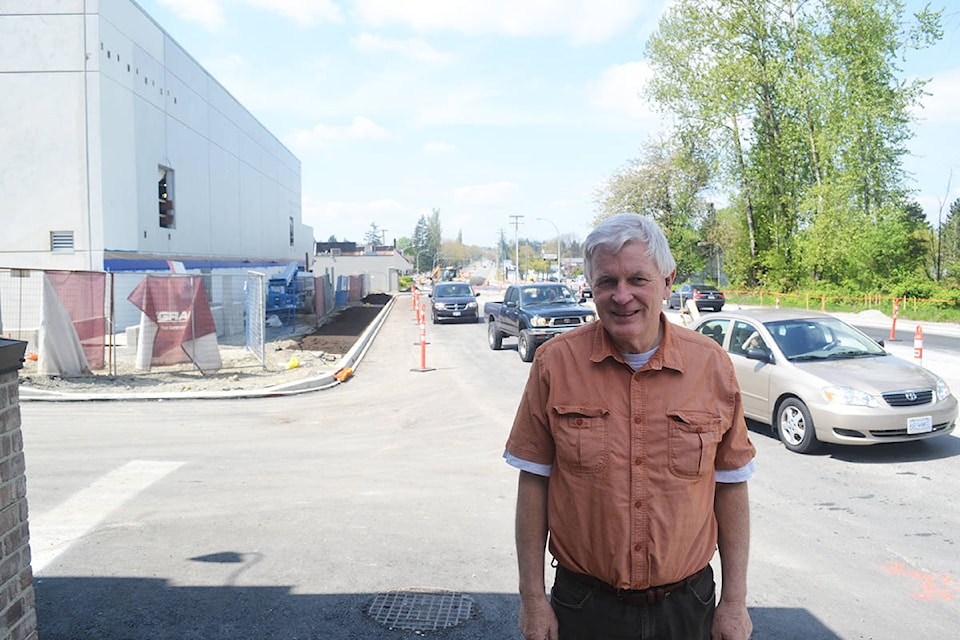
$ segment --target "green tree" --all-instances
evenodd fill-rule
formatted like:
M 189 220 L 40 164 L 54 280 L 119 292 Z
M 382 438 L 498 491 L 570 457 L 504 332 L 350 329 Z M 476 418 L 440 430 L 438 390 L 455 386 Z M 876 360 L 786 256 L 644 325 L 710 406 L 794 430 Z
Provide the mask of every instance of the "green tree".
M 382 234 L 378 226 L 375 222 L 372 222 L 364 235 L 364 243 L 367 245 L 372 245 L 376 246 L 382 244 Z
M 939 230 L 939 254 L 941 274 L 956 281 L 960 281 L 960 197 L 950 205 L 948 215 Z
M 435 261 L 439 260 L 442 241 L 442 228 L 440 220 L 440 213 L 439 209 L 434 208 L 430 216 L 427 220 L 426 233 L 429 247 L 434 250 Z
M 684 279 L 703 268 L 703 253 L 698 247 L 699 236 L 697 227 L 708 211 L 708 204 L 700 195 L 709 182 L 709 165 L 693 139 L 682 140 L 674 139 L 649 140 L 643 147 L 643 156 L 629 163 L 610 178 L 595 194 L 598 211 L 594 224 L 616 213 L 635 213 L 649 216 L 657 221 L 667 237 L 677 263 L 678 278 Z
M 916 271 L 917 249 L 925 246 L 924 233 L 910 218 L 901 160 L 909 134 L 909 109 L 922 95 L 923 82 L 900 81 L 898 64 L 907 49 L 928 45 L 940 37 L 938 12 L 925 10 L 908 24 L 901 0 L 680 0 L 666 12 L 646 49 L 655 73 L 648 95 L 675 118 L 677 135 L 709 140 L 717 152 L 715 185 L 731 193 L 731 205 L 743 219 L 736 232 L 737 249 L 728 251 L 732 276 L 743 282 L 788 287 L 824 280 L 837 284 L 884 282 Z M 865 270 L 881 270 L 866 278 Z
M 429 272 L 432 268 L 436 260 L 437 252 L 437 246 L 430 243 L 427 218 L 423 215 L 421 215 L 415 227 L 410 247 L 411 259 L 413 259 L 415 267 L 421 272 Z

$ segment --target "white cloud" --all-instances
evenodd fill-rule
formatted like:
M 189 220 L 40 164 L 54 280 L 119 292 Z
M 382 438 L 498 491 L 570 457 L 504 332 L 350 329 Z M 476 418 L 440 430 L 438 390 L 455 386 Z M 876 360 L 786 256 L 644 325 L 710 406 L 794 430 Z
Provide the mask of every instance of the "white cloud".
M 576 42 L 597 42 L 606 40 L 619 33 L 641 15 L 655 6 L 658 12 L 661 2 L 647 3 L 634 0 L 543 0 L 518 2 L 514 0 L 487 0 L 483 2 L 472 0 L 356 0 L 355 5 L 361 21 L 378 26 L 397 23 L 422 31 L 437 31 L 444 30 L 474 34 L 481 33 L 515 36 L 565 36 Z
M 624 116 L 630 119 L 648 121 L 657 117 L 641 94 L 647 82 L 652 76 L 652 70 L 646 62 L 630 62 L 610 67 L 603 72 L 599 80 L 588 88 L 590 104 L 598 108 Z
M 160 4 L 168 8 L 183 21 L 199 23 L 211 31 L 217 31 L 223 26 L 224 18 L 221 0 L 159 0 Z
M 389 138 L 388 132 L 370 119 L 357 115 L 349 125 L 339 126 L 331 126 L 320 123 L 309 129 L 293 131 L 287 138 L 287 142 L 294 150 L 304 150 L 326 146 L 329 142 L 343 140 L 373 140 Z
M 184 21 L 199 23 L 211 31 L 218 31 L 224 24 L 224 10 L 227 5 L 241 3 L 284 16 L 304 26 L 310 26 L 322 21 L 342 22 L 343 16 L 338 6 L 331 0 L 157 0 L 163 5 L 167 7 Z
M 337 4 L 331 0 L 241 0 L 247 4 L 262 9 L 275 12 L 281 15 L 292 19 L 303 26 L 310 26 L 319 22 L 326 21 L 337 23 L 342 22 L 343 16 Z
M 455 152 L 457 148 L 453 144 L 442 142 L 429 142 L 424 144 L 422 148 L 424 152 L 434 154 L 443 154 Z
M 926 123 L 933 124 L 960 124 L 960 111 L 956 105 L 960 103 L 960 69 L 952 69 L 934 75 L 924 89 L 932 95 L 923 97 L 923 109 L 917 109 L 915 113 Z
M 519 191 L 518 186 L 511 182 L 503 181 L 501 182 L 461 187 L 455 190 L 453 194 L 453 203 L 470 206 L 491 206 L 504 204 L 510 201 Z
M 322 201 L 304 194 L 302 214 L 303 223 L 312 226 L 316 240 L 326 241 L 332 234 L 342 241 L 362 242 L 365 234 L 372 224 L 376 224 L 379 229 L 386 232 L 388 238 L 409 236 L 414 229 L 420 213 L 395 200 L 383 199 L 361 202 L 337 201 Z
M 409 39 L 405 40 L 387 39 L 368 33 L 364 33 L 350 39 L 352 46 L 361 51 L 371 53 L 377 53 L 381 52 L 396 53 L 406 58 L 431 64 L 446 64 L 452 61 L 453 57 L 449 54 L 436 50 L 425 41 L 421 39 Z

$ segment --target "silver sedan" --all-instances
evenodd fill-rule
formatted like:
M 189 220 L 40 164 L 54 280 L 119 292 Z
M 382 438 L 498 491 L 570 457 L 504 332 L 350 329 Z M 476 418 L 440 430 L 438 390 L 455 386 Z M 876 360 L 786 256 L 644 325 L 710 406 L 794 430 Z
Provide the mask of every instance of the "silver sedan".
M 787 309 L 756 309 L 721 313 L 700 319 L 693 329 L 714 339 L 727 351 L 733 363 L 742 393 L 745 417 L 770 425 L 788 449 L 801 453 L 814 452 L 821 442 L 855 445 L 908 441 L 944 435 L 953 431 L 959 408 L 945 381 L 928 370 L 887 353 L 880 344 L 845 322 L 824 313 Z

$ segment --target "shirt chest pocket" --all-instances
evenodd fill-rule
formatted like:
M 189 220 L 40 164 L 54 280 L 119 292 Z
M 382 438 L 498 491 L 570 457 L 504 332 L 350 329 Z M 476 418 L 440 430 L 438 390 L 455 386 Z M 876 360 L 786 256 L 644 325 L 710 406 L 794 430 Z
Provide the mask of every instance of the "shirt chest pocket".
M 559 405 L 554 407 L 554 436 L 556 448 L 556 462 L 562 469 L 579 474 L 593 474 L 602 471 L 606 466 L 609 453 L 609 436 L 608 421 L 609 411 L 601 407 Z
M 668 441 L 669 447 L 670 469 L 673 474 L 682 478 L 697 478 L 707 473 L 713 473 L 716 451 L 720 441 L 721 419 L 717 414 L 701 410 L 688 410 L 684 409 L 667 412 L 669 427 Z

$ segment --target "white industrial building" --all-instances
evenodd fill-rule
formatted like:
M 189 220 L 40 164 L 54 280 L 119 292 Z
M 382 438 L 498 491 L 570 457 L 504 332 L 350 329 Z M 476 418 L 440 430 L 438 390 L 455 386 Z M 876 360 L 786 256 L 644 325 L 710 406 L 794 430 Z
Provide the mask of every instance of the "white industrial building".
M 313 229 L 302 224 L 300 161 L 162 29 L 131 0 L 0 0 L 0 194 L 0 267 L 108 271 L 164 269 L 168 260 L 182 261 L 188 269 L 255 268 L 304 261 L 313 254 Z

